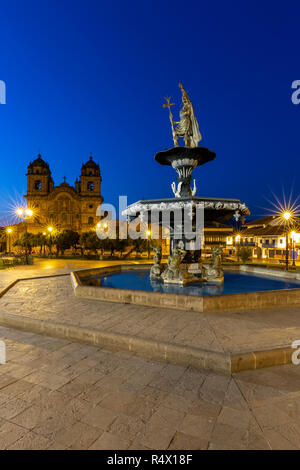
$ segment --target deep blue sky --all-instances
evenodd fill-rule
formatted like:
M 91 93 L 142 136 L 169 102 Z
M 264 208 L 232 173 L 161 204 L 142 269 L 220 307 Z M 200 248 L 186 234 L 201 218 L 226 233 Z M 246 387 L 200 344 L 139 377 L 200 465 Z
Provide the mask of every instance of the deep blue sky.
M 291 82 L 300 78 L 299 63 L 299 30 L 300 6 L 293 2 L 245 1 L 167 1 L 37 0 L 1 1 L 0 40 L 0 79 L 7 83 L 7 105 L 0 105 L 0 144 L 1 166 L 0 189 L 0 222 L 8 220 L 7 203 L 11 196 L 24 194 L 26 189 L 25 175 L 28 162 L 40 151 L 50 165 L 56 185 L 61 183 L 65 174 L 71 185 L 79 174 L 81 165 L 92 153 L 100 164 L 103 178 L 102 192 L 106 202 L 116 203 L 118 194 L 128 195 L 129 203 L 139 199 L 172 196 L 170 185 L 175 175 L 172 169 L 159 166 L 153 158 L 156 152 L 172 146 L 168 112 L 162 108 L 163 96 L 170 95 L 177 105 L 174 114 L 177 119 L 181 97 L 177 82 L 182 81 L 193 102 L 203 137 L 202 144 L 217 152 L 217 160 L 195 170 L 199 196 L 236 197 L 247 203 L 253 214 L 260 215 L 267 204 L 264 198 L 270 196 L 270 188 L 279 195 L 283 184 L 287 193 L 293 183 L 295 196 L 299 194 L 300 150 L 300 107 L 291 103 Z

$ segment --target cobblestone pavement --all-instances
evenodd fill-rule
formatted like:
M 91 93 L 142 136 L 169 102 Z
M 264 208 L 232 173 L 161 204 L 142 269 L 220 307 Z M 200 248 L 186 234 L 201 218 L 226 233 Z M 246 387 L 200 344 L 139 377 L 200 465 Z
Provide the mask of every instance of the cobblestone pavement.
M 0 327 L 0 340 L 5 340 L 7 348 L 7 365 L 0 365 L 0 449 L 234 449 L 300 449 L 300 367 L 290 365 L 240 373 L 234 377 L 147 360 L 128 353 L 112 352 L 94 347 Z M 300 337 L 300 308 L 282 309 L 204 315 L 195 313 L 75 299 L 69 276 L 21 281 L 0 300 L 1 311 L 102 329 L 188 344 L 219 351 L 245 350 L 254 346 L 275 347 Z M 0 271 L 0 289 L 16 278 L 69 273 L 72 269 L 86 268 L 84 263 L 72 265 L 52 262 L 47 265 Z
M 0 365 L 0 449 L 217 449 L 295 449 L 300 447 L 300 367 L 288 366 L 241 373 L 234 377 L 150 361 L 127 353 L 110 352 L 93 347 L 4 328 L 0 328 L 0 338 L 7 342 L 7 365 Z
M 300 338 L 300 307 L 253 310 L 237 312 L 210 314 L 202 314 L 177 310 L 156 308 L 80 299 L 75 297 L 69 276 L 30 280 L 21 282 L 8 291 L 0 301 L 1 312 L 29 317 L 44 320 L 48 320 L 123 334 L 135 335 L 141 338 L 170 342 L 182 345 L 186 344 L 203 349 L 220 352 L 243 352 L 274 348 L 289 345 L 295 340 Z
M 123 264 L 147 264 L 149 260 L 134 261 L 136 260 L 120 261 L 83 260 L 69 259 L 52 259 L 34 258 L 34 265 L 28 266 L 23 265 L 1 270 L 0 271 L 0 290 L 7 286 L 9 283 L 18 278 L 33 278 L 43 276 L 48 276 L 60 274 L 67 274 L 74 270 L 94 268 Z

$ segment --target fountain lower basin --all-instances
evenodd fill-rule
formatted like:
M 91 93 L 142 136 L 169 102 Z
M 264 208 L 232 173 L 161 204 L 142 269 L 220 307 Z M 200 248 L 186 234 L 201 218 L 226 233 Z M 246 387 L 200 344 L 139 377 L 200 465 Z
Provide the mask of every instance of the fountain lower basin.
M 234 281 L 234 274 L 239 275 L 239 279 L 249 282 L 250 277 L 245 277 L 245 271 L 255 275 L 250 282 L 255 282 L 255 291 L 247 289 L 237 291 L 237 286 L 234 293 L 227 288 L 228 284 L 225 279 L 224 285 L 210 283 L 182 286 L 158 284 L 155 289 L 151 285 L 151 290 L 145 290 L 145 285 L 127 285 L 109 286 L 112 279 L 124 279 L 122 275 L 127 274 L 126 278 L 145 279 L 147 284 L 149 274 L 145 274 L 145 270 L 149 270 L 149 265 L 120 265 L 115 266 L 85 270 L 71 273 L 74 290 L 76 297 L 110 302 L 127 303 L 152 307 L 176 309 L 199 312 L 218 312 L 263 308 L 290 307 L 294 305 L 300 305 L 300 274 L 279 272 L 274 270 L 242 266 L 236 268 L 232 275 Z M 225 278 L 230 279 L 230 273 L 225 268 Z M 225 294 L 221 289 L 227 289 Z M 198 289 L 196 295 L 194 289 Z M 265 282 L 265 291 L 263 286 Z

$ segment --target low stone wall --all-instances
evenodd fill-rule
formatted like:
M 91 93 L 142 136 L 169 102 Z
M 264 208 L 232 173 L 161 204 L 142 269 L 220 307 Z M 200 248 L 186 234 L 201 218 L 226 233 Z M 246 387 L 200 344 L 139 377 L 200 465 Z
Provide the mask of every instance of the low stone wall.
M 100 287 L 85 285 L 84 280 L 89 277 L 101 274 L 109 274 L 113 272 L 127 271 L 138 269 L 149 268 L 149 265 L 120 265 L 116 266 L 79 271 L 71 273 L 74 290 L 76 297 L 97 300 L 121 303 L 126 303 L 145 306 L 176 309 L 206 313 L 221 312 L 235 310 L 245 310 L 259 308 L 289 307 L 291 306 L 300 305 L 300 289 L 291 289 L 245 293 L 232 294 L 209 296 L 200 296 L 177 294 L 151 292 L 135 290 Z M 260 268 L 249 266 L 240 266 L 240 270 L 244 272 L 250 272 L 260 274 L 269 274 L 274 275 L 275 270 Z M 276 271 L 276 276 L 293 279 L 300 279 L 300 274 L 280 272 Z

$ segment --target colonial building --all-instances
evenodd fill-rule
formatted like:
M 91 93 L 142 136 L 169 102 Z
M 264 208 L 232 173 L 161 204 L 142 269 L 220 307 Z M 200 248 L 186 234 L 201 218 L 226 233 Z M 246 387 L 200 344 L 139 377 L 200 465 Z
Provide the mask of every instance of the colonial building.
M 40 154 L 36 159 L 29 164 L 27 174 L 27 193 L 25 196 L 27 200 L 27 207 L 33 210 L 33 216 L 28 221 L 28 232 L 35 233 L 43 232 L 50 226 L 58 230 L 73 230 L 79 233 L 86 232 L 95 227 L 100 218 L 96 216 L 97 207 L 102 204 L 103 198 L 101 195 L 101 183 L 102 181 L 99 164 L 95 163 L 92 157 L 81 167 L 81 173 L 78 180 L 77 178 L 73 187 L 65 181 L 57 186 L 55 186 L 50 169 L 49 164 L 42 159 Z
M 284 261 L 286 253 L 286 230 L 285 223 L 277 215 L 271 215 L 251 222 L 245 223 L 244 228 L 235 238 L 232 243 L 238 248 L 244 246 L 248 247 L 251 251 L 252 258 L 260 258 L 273 260 Z M 288 239 L 289 259 L 299 259 L 300 249 L 300 222 L 299 218 L 294 218 L 293 224 L 288 227 Z

